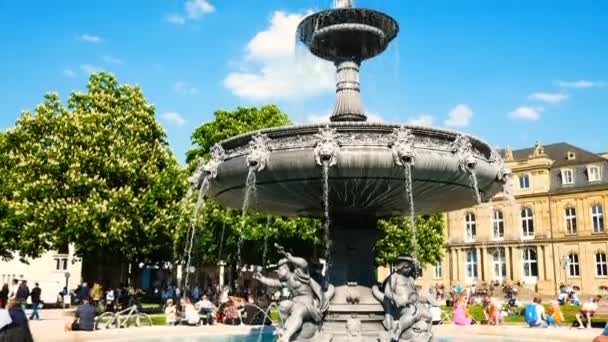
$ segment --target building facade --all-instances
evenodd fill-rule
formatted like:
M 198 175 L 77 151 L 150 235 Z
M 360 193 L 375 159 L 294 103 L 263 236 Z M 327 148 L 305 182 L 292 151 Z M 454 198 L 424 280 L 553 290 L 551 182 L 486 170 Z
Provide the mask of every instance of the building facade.
M 439 282 L 446 285 L 459 283 L 463 286 L 493 281 L 520 284 L 542 294 L 555 294 L 561 285 L 577 287 L 585 294 L 596 294 L 605 291 L 599 287 L 608 286 L 608 223 L 605 216 L 608 209 L 608 154 L 595 154 L 565 143 L 542 146 L 537 144 L 534 148 L 511 151 L 508 147 L 503 153 L 506 165 L 512 170 L 511 181 L 515 199 L 509 199 L 502 193 L 495 196 L 491 204 L 483 204 L 470 208 L 446 213 L 446 250 L 442 262 L 426 268 L 421 281 L 424 287 Z
M 14 255 L 11 260 L 0 260 L 0 287 L 4 284 L 10 284 L 13 279 L 22 280 L 26 280 L 30 289 L 34 287 L 34 283 L 39 283 L 41 290 L 41 298 L 46 303 L 56 303 L 58 300 L 58 294 L 67 283 L 69 289 L 75 289 L 81 281 L 82 261 L 74 256 L 74 248 L 68 247 L 63 250 L 58 250 L 48 251 L 38 258 L 21 260 L 18 255 Z

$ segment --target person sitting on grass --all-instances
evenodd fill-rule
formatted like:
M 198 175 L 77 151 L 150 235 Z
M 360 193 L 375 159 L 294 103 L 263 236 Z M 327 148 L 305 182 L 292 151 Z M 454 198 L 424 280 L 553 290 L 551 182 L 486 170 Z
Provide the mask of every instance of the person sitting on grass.
M 581 319 L 584 318 L 587 320 L 587 328 L 591 328 L 592 318 L 597 310 L 598 308 L 598 304 L 599 299 L 597 297 L 593 298 L 589 298 L 589 300 L 583 304 L 580 312 L 576 314 L 576 318 L 580 329 L 585 327 Z
M 548 324 L 553 326 L 560 327 L 562 322 L 564 321 L 564 316 L 562 311 L 561 310 L 560 306 L 559 301 L 553 301 L 551 306 L 548 311 L 547 318 Z
M 171 298 L 166 300 L 166 306 L 164 312 L 165 314 L 166 324 L 172 326 L 177 324 L 178 323 L 177 316 L 178 316 L 177 309 L 173 301 Z
M 471 325 L 472 321 L 470 317 L 468 314 L 464 298 L 463 297 L 459 297 L 456 302 L 454 306 L 453 314 L 454 318 L 454 324 L 460 326 L 466 326 Z
M 605 326 L 603 331 L 601 335 L 594 338 L 592 342 L 608 342 L 608 322 Z
M 196 309 L 187 295 L 186 297 L 182 298 L 181 302 L 184 312 L 184 317 L 182 320 L 182 325 L 195 326 L 200 323 L 200 317 Z
M 501 307 L 497 302 L 496 298 L 491 298 L 488 307 L 487 312 L 488 310 L 488 324 L 491 325 L 500 325 L 504 323 L 502 314 L 500 308 Z
M 531 327 L 542 327 L 547 328 L 547 318 L 544 307 L 541 303 L 541 298 L 538 296 L 536 296 L 531 303 L 527 305 L 524 311 L 524 318 L 527 324 Z
M 95 324 L 96 308 L 92 304 L 91 298 L 87 296 L 82 298 L 83 303 L 77 307 L 75 314 L 75 318 L 71 324 L 69 322 L 66 326 L 66 331 L 93 331 L 95 328 Z

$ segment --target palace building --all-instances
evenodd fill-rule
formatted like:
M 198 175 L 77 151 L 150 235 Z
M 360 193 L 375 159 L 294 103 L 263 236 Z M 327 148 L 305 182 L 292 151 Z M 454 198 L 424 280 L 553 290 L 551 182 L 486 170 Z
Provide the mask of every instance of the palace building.
M 605 216 L 608 209 L 608 154 L 595 154 L 566 143 L 560 143 L 542 146 L 537 143 L 535 147 L 513 151 L 507 147 L 503 152 L 505 163 L 512 171 L 511 180 L 515 200 L 508 200 L 502 192 L 495 197 L 490 205 L 486 203 L 470 208 L 446 213 L 446 248 L 442 262 L 425 269 L 420 284 L 425 287 L 436 283 L 466 286 L 496 281 L 517 284 L 539 293 L 549 295 L 555 294 L 561 285 L 578 287 L 583 294 L 596 294 L 602 292 L 600 286 L 608 286 L 608 223 Z

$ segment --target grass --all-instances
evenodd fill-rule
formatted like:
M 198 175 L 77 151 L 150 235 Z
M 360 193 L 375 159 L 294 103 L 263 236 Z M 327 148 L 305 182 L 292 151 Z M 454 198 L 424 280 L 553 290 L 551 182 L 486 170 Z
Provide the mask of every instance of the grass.
M 576 320 L 575 316 L 580 310 L 580 306 L 562 305 L 564 306 L 560 306 L 562 312 L 564 316 L 564 322 L 562 322 L 562 326 L 571 326 Z M 471 315 L 476 321 L 481 322 L 484 318 L 482 305 L 472 305 L 468 307 Z M 525 307 L 522 307 L 518 309 L 520 314 L 517 316 L 509 316 L 505 317 L 505 322 L 514 324 L 518 323 L 525 324 L 523 313 Z M 604 315 L 597 315 L 593 317 L 593 326 L 603 328 L 608 320 L 608 315 L 602 314 Z M 451 314 L 453 309 L 452 307 L 443 306 L 442 310 Z M 546 312 L 548 312 L 550 305 L 545 305 Z

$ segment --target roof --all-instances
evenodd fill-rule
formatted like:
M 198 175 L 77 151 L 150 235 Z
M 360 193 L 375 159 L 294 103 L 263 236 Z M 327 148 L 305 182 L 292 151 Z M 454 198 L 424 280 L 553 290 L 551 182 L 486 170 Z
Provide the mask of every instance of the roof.
M 585 164 L 600 162 L 605 162 L 606 159 L 597 154 L 588 151 L 567 143 L 562 142 L 548 145 L 543 145 L 544 151 L 547 156 L 554 161 L 552 167 L 558 167 Z M 529 159 L 529 156 L 533 154 L 535 147 L 522 149 L 512 151 L 514 160 L 517 161 Z M 567 160 L 567 152 L 574 152 L 576 156 L 574 160 Z M 502 152 L 504 158 L 504 149 Z

